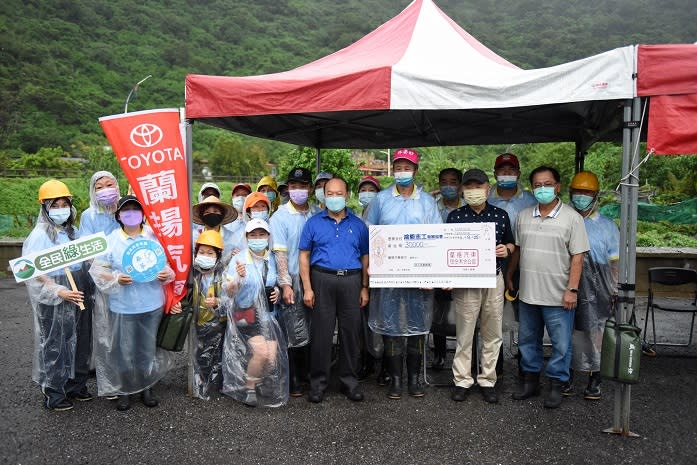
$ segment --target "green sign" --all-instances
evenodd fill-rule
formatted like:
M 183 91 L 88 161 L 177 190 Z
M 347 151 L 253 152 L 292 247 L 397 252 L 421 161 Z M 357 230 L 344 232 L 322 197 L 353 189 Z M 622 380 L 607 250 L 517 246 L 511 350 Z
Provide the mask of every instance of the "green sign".
M 17 282 L 19 282 L 39 276 L 70 266 L 106 253 L 109 249 L 104 232 L 98 233 L 28 255 L 10 261 L 9 263 Z

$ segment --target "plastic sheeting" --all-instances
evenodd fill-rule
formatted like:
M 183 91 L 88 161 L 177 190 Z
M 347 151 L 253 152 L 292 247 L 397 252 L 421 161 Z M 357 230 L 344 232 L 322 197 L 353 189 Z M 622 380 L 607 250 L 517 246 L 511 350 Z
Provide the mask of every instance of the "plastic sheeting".
M 284 335 L 266 296 L 265 283 L 261 273 L 254 263 L 246 263 L 246 273 L 244 278 L 239 277 L 234 269 L 235 264 L 231 262 L 228 274 L 234 283 L 226 289 L 232 289 L 232 298 L 225 303 L 228 320 L 223 351 L 223 393 L 250 406 L 267 407 L 277 407 L 285 405 L 288 400 L 289 387 L 288 383 L 289 373 L 286 341 Z
M 278 309 L 278 318 L 284 332 L 287 342 L 289 348 L 296 348 L 308 345 L 310 341 L 310 323 L 309 312 L 303 301 L 304 296 L 299 276 L 292 274 L 292 288 L 294 292 L 294 304 L 286 304 L 282 301 L 277 305 Z
M 379 334 L 390 336 L 408 336 L 429 334 L 432 322 L 434 299 L 434 292 L 430 290 L 387 288 L 371 289 L 369 325 L 371 330 Z
M 221 298 L 221 303 L 225 300 L 222 294 L 222 264 L 219 263 L 208 280 L 197 270 L 193 271 L 193 286 L 182 305 L 191 305 L 194 310 L 194 320 L 191 326 L 189 338 L 190 358 L 194 376 L 192 390 L 193 396 L 206 400 L 210 399 L 210 394 L 219 391 L 222 387 L 222 366 L 223 344 L 227 321 L 227 317 L 224 302 L 217 308 L 208 308 L 205 304 L 206 297 L 216 297 Z
M 100 396 L 124 395 L 137 393 L 151 387 L 164 377 L 173 366 L 173 353 L 155 347 L 158 326 L 163 314 L 162 308 L 142 313 L 117 313 L 109 309 L 109 297 L 122 293 L 125 286 L 121 286 L 117 280 L 120 271 L 113 269 L 111 264 L 102 257 L 95 259 L 90 269 L 90 275 L 101 293 L 95 301 L 93 320 L 93 346 L 98 394 Z M 128 286 L 139 286 L 146 283 L 133 283 Z M 139 302 L 132 302 L 136 307 Z
M 575 329 L 573 337 L 574 354 L 573 365 L 576 370 L 583 371 L 600 371 L 600 351 L 602 344 L 602 337 L 606 320 L 614 314 L 613 295 L 617 293 L 617 283 L 613 275 L 610 262 L 617 257 L 619 250 L 619 231 L 612 221 L 605 217 L 596 214 L 584 219 L 591 249 L 585 256 L 579 287 L 577 308 L 575 314 Z

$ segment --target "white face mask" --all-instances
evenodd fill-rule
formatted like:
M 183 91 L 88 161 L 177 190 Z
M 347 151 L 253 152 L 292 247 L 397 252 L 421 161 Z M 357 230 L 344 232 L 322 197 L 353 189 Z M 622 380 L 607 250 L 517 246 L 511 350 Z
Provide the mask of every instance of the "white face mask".
M 207 270 L 213 268 L 215 265 L 217 260 L 215 258 L 203 255 L 197 255 L 193 263 L 203 270 Z
M 232 204 L 234 208 L 238 211 L 238 213 L 242 212 L 243 206 L 244 206 L 245 196 L 234 196 L 232 200 Z
M 60 225 L 64 224 L 69 218 L 71 213 L 71 207 L 66 207 L 64 208 L 58 208 L 50 209 L 48 212 L 49 217 L 52 219 L 55 224 Z

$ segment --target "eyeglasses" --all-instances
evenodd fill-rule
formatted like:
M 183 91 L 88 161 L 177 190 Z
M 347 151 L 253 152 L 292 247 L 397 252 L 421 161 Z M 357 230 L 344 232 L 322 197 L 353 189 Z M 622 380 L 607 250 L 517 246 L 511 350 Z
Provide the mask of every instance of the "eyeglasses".
M 536 188 L 545 187 L 552 187 L 556 186 L 557 183 L 555 182 L 546 182 L 544 183 L 537 183 L 533 184 L 533 188 L 538 189 Z

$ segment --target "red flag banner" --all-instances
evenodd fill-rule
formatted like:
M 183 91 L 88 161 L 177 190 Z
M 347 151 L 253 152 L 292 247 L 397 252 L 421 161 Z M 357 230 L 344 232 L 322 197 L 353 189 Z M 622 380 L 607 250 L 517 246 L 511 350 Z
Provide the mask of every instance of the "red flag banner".
M 148 222 L 165 250 L 170 264 L 175 273 L 175 281 L 166 288 L 167 294 L 166 312 L 186 294 L 186 282 L 191 262 L 191 228 L 188 177 L 179 113 L 178 109 L 159 109 L 106 116 L 98 119 L 136 196 L 142 202 Z
M 647 140 L 647 150 L 653 149 L 656 155 L 697 154 L 697 94 L 688 94 L 684 95 L 664 95 L 650 97 L 649 118 Z

